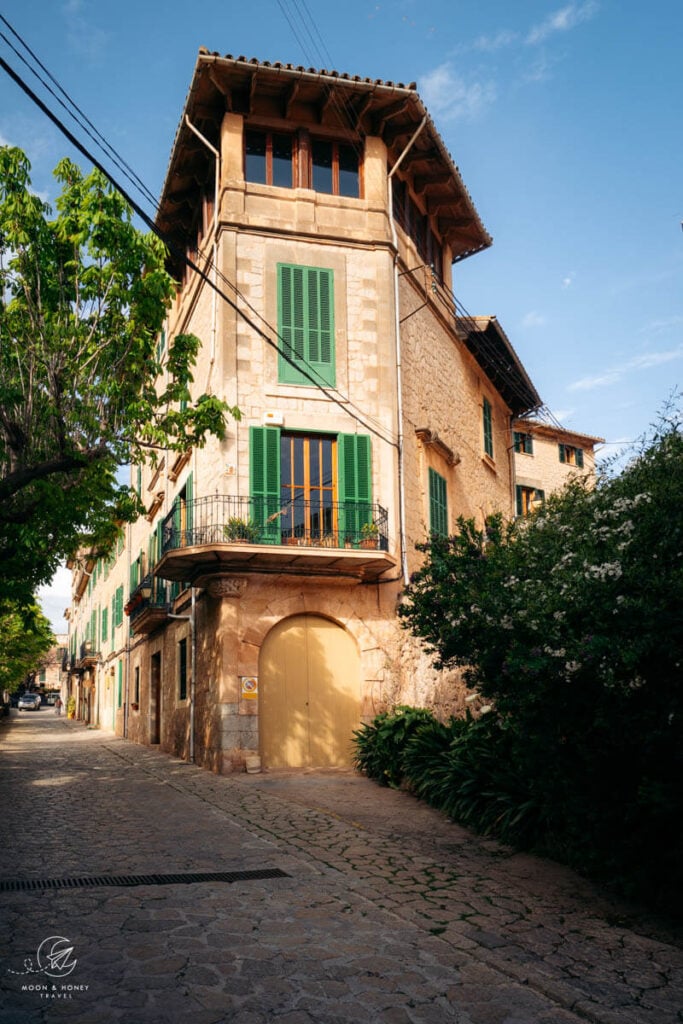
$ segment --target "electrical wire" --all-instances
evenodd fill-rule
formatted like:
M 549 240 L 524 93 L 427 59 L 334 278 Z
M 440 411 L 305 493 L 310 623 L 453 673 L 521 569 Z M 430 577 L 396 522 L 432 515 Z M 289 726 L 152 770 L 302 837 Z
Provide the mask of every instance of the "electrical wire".
M 68 114 L 91 139 L 102 152 L 106 153 L 128 180 L 156 208 L 156 198 L 130 166 L 101 134 L 87 116 L 72 99 L 21 36 L 15 30 L 4 16 L 0 12 L 0 20 L 24 48 L 65 99 L 67 103 L 62 100 L 16 48 L 4 33 L 0 31 L 0 37 Z
M 274 327 L 264 320 L 270 330 L 281 341 L 280 346 L 270 337 L 220 288 L 210 278 L 176 243 L 163 232 L 106 168 L 35 93 L 22 78 L 1 56 L 0 66 L 55 125 L 62 133 L 110 182 L 119 192 L 143 222 L 166 246 L 173 256 L 191 269 L 223 299 L 270 347 L 274 349 L 315 387 L 367 431 L 395 448 L 396 443 L 362 417 L 349 411 L 350 400 L 338 398 L 329 389 L 322 386 L 309 371 L 314 369 L 310 366 L 302 367 L 301 361 L 293 359 L 285 349 L 286 344 Z M 245 303 L 249 303 L 236 286 L 221 274 L 225 281 Z M 212 261 L 208 260 L 206 265 L 210 270 Z

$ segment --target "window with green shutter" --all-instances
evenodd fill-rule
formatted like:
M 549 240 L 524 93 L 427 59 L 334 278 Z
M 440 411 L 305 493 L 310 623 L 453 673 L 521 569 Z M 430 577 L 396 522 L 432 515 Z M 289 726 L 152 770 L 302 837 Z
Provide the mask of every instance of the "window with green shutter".
M 101 640 L 103 644 L 107 642 L 108 638 L 108 607 L 104 607 L 101 611 Z
M 280 383 L 312 385 L 316 383 L 334 385 L 336 381 L 334 323 L 333 270 L 285 264 L 278 264 L 278 327 L 280 351 L 278 372 Z
M 429 501 L 430 523 L 430 533 L 448 537 L 447 480 L 430 467 L 429 472 Z
M 484 397 L 483 402 L 483 431 L 484 451 L 492 459 L 494 454 L 493 443 L 492 414 L 492 408 L 488 399 Z
M 338 438 L 339 518 L 339 532 L 341 541 L 349 540 L 356 544 L 359 540 L 363 526 L 372 522 L 372 478 L 371 439 L 369 435 L 357 434 L 340 434 Z
M 531 434 L 523 432 L 515 431 L 514 434 L 514 451 L 519 454 L 533 455 L 533 438 Z
M 560 443 L 558 447 L 559 449 L 559 461 L 564 464 L 576 466 L 578 468 L 584 468 L 584 451 L 580 448 Z
M 524 516 L 529 514 L 534 509 L 537 502 L 543 503 L 545 499 L 544 491 L 540 489 L 522 485 L 516 485 L 516 512 L 517 516 Z
M 260 528 L 260 541 L 268 543 L 317 542 L 326 537 L 334 538 L 342 547 L 346 541 L 359 543 L 362 527 L 373 520 L 372 491 L 371 439 L 368 435 L 345 434 L 313 434 L 280 430 L 274 427 L 251 427 L 250 432 L 250 484 L 252 515 Z
M 253 517 L 259 527 L 260 533 L 259 538 L 261 542 L 279 544 L 281 535 L 280 511 L 280 454 L 281 432 L 277 427 L 250 427 L 250 490 L 252 502 Z
M 117 627 L 121 625 L 123 621 L 123 584 L 117 588 L 113 599 L 112 612 L 112 621 L 113 627 Z

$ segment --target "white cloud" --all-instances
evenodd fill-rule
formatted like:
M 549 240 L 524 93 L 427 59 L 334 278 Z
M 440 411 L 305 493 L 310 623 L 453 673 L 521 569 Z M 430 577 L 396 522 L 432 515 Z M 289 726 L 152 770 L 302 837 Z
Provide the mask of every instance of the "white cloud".
M 582 3 L 571 3 L 549 15 L 546 19 L 531 29 L 526 39 L 527 45 L 537 45 L 553 34 L 568 31 L 580 24 L 591 19 L 598 11 L 598 3 L 593 0 L 586 0 Z
M 683 324 L 683 315 L 673 315 L 671 317 L 655 320 L 641 328 L 639 334 L 655 334 L 664 333 L 670 330 Z
M 575 278 L 575 272 L 570 272 L 563 278 L 561 286 L 563 290 L 565 290 L 571 287 L 573 283 Z
M 666 351 L 645 353 L 631 358 L 622 364 L 595 376 L 589 376 L 580 379 L 567 386 L 569 391 L 586 390 L 592 390 L 610 385 L 617 382 L 630 372 L 650 369 L 683 358 L 683 344 L 675 349 Z
M 454 72 L 451 65 L 447 63 L 441 65 L 419 79 L 418 87 L 425 104 L 434 115 L 444 121 L 465 120 L 475 120 L 487 106 L 493 103 L 496 97 L 495 85 L 491 82 L 478 82 L 466 83 L 462 77 Z
M 62 7 L 62 13 L 65 19 L 67 27 L 67 39 L 72 50 L 91 63 L 97 63 L 105 53 L 107 45 L 108 35 L 103 29 L 97 27 L 88 16 L 86 0 L 66 0 Z
M 525 314 L 521 322 L 521 326 L 524 328 L 535 328 L 544 326 L 546 323 L 546 318 L 541 314 L 533 310 Z
M 519 38 L 518 33 L 508 30 L 499 30 L 494 36 L 480 36 L 471 44 L 470 49 L 488 53 L 495 52 L 501 49 L 506 48 L 516 43 Z
M 622 378 L 623 372 L 614 370 L 599 375 L 584 377 L 568 385 L 567 390 L 571 391 L 590 390 L 594 390 L 598 388 L 607 386 L 616 382 Z

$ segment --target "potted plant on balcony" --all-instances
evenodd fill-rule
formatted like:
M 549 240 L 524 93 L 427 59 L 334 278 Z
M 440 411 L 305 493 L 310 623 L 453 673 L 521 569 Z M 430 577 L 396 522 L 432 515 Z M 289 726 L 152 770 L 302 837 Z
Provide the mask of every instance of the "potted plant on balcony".
M 246 543 L 257 543 L 260 531 L 257 523 L 252 520 L 245 520 L 238 517 L 231 517 L 224 527 L 224 536 L 229 542 Z
M 379 527 L 373 522 L 369 522 L 362 525 L 360 533 L 361 535 L 360 547 L 367 549 L 377 549 L 379 540 Z

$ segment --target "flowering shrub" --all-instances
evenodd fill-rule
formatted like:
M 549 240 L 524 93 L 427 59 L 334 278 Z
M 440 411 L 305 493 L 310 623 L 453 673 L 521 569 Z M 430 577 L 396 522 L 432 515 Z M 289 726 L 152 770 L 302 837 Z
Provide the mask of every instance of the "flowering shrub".
M 405 626 L 424 640 L 439 666 L 462 666 L 470 686 L 491 706 L 488 741 L 492 749 L 504 742 L 504 759 L 516 777 L 526 779 L 518 800 L 533 803 L 535 830 L 527 829 L 520 841 L 635 891 L 670 899 L 671 891 L 683 892 L 683 814 L 683 439 L 677 420 L 664 425 L 620 476 L 601 479 L 593 490 L 575 481 L 531 516 L 508 523 L 494 515 L 481 530 L 471 521 L 460 520 L 455 537 L 435 537 L 424 547 L 426 562 L 411 580 L 401 612 Z

